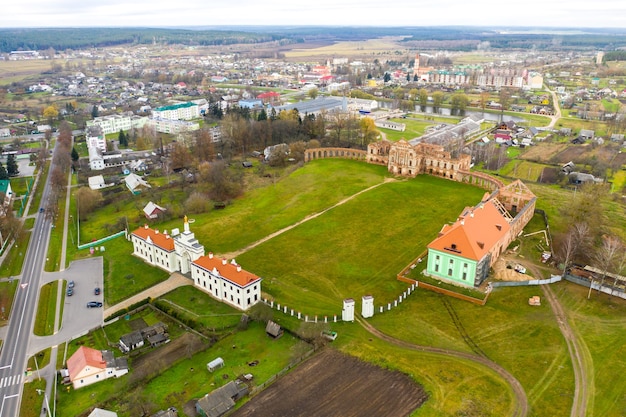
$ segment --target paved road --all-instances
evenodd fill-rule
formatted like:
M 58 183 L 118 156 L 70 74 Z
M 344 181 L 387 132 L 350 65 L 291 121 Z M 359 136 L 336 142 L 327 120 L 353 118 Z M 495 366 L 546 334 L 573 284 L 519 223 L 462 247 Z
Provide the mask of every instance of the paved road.
M 0 417 L 18 417 L 23 386 L 22 384 L 27 362 L 27 351 L 29 340 L 33 327 L 43 269 L 46 256 L 50 232 L 50 222 L 43 216 L 37 216 L 25 256 L 20 284 L 16 293 L 5 339 L 0 358 Z M 46 201 L 51 190 L 47 181 L 43 193 L 42 201 Z

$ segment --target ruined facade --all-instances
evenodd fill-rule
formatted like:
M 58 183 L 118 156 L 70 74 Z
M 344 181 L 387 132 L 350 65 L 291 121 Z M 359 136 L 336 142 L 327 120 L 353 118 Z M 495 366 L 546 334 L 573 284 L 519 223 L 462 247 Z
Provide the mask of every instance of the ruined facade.
M 378 164 L 387 164 L 389 172 L 401 176 L 414 177 L 420 174 L 427 174 L 444 177 L 458 181 L 462 181 L 462 173 L 470 170 L 471 157 L 464 154 L 457 158 L 452 158 L 451 154 L 445 151 L 443 146 L 421 142 L 413 145 L 404 140 L 393 143 L 385 140 L 368 145 L 367 162 Z

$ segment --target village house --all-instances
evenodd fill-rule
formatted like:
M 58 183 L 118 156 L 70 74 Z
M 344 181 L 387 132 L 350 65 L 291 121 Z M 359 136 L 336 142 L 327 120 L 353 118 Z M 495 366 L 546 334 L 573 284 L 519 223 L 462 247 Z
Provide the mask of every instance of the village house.
M 128 373 L 128 366 L 125 358 L 119 358 L 115 359 L 111 351 L 102 351 L 82 346 L 67 360 L 67 367 L 70 381 L 76 389 L 113 377 L 118 377 Z
M 234 259 L 230 263 L 225 259 L 219 259 L 209 252 L 209 255 L 200 257 L 192 262 L 191 275 L 195 286 L 218 300 L 226 303 L 240 310 L 246 310 L 261 300 L 261 278 L 241 268 Z
M 156 219 L 166 211 L 167 211 L 166 208 L 159 206 L 151 201 L 146 204 L 146 205 L 143 209 L 144 214 L 146 218 L 151 219 L 151 220 Z
M 248 394 L 248 389 L 246 385 L 238 380 L 230 381 L 230 382 L 206 395 L 196 402 L 196 412 L 203 417 L 220 417 L 233 408 L 236 401 Z

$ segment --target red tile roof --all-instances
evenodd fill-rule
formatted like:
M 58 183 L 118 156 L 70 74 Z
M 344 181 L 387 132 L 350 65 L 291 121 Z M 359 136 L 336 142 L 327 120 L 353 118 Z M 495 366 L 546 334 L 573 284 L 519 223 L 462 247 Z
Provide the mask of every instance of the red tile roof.
M 196 265 L 208 271 L 212 271 L 214 267 L 222 277 L 242 287 L 252 284 L 261 278 L 243 269 L 238 265 L 229 262 L 223 263 L 224 259 L 214 257 L 208 256 L 203 256 L 192 262 Z
M 73 381 L 76 376 L 88 366 L 97 369 L 106 369 L 106 363 L 102 356 L 102 352 L 98 350 L 83 346 L 81 346 L 67 361 L 67 366 L 71 381 Z
M 269 92 L 265 92 L 258 95 L 257 96 L 258 99 L 275 98 L 281 97 L 280 96 L 280 94 L 276 92 L 270 91 Z
M 158 247 L 169 252 L 174 251 L 174 241 L 171 236 L 160 233 L 156 230 L 147 227 L 143 227 L 134 231 L 132 234 L 142 239 L 147 241 L 149 237 L 154 244 Z
M 483 258 L 498 241 L 509 232 L 510 227 L 507 220 L 498 209 L 491 199 L 477 207 L 465 209 L 459 219 L 452 225 L 445 225 L 440 232 L 440 236 L 431 242 L 428 247 L 442 252 L 453 253 L 462 257 L 478 261 Z

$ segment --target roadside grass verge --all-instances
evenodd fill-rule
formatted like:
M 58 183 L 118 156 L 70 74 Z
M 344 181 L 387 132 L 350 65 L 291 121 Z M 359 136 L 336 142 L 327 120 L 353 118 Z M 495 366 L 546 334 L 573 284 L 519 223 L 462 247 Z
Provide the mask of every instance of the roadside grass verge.
M 51 348 L 47 348 L 30 357 L 28 361 L 27 367 L 36 372 L 37 368 L 41 369 L 46 366 L 50 363 L 51 355 Z
M 587 300 L 588 288 L 567 282 L 560 282 L 552 287 L 568 315 L 568 320 L 582 345 L 582 351 L 587 360 L 587 376 L 589 393 L 588 414 L 593 415 L 612 417 L 623 416 L 626 409 L 626 380 L 622 377 L 626 372 L 626 334 L 624 330 L 626 326 L 626 301 L 618 298 L 592 291 L 591 296 Z
M 41 201 L 45 184 L 45 182 L 48 177 L 50 165 L 50 161 L 46 161 L 44 168 L 44 172 L 40 174 L 34 194 L 31 194 L 31 203 L 29 209 L 28 215 L 30 215 L 38 213 L 41 206 Z
M 34 226 L 35 220 L 37 219 L 33 218 L 28 218 L 24 221 L 23 225 L 25 230 L 31 230 Z
M 31 231 L 25 231 L 19 239 L 14 243 L 6 257 L 0 268 L 0 277 L 13 277 L 21 274 L 26 251 L 31 235 Z
M 33 333 L 38 336 L 48 336 L 54 334 L 54 327 L 58 286 L 58 280 L 44 285 L 41 287 L 35 323 Z M 64 284 L 61 288 L 65 288 Z
M 50 272 L 58 271 L 60 268 L 61 254 L 63 238 L 63 233 L 65 221 L 66 200 L 64 192 L 58 201 L 58 215 L 54 220 L 51 228 L 47 256 L 44 268 L 45 271 Z
M 13 279 L 12 282 L 6 281 L 0 282 L 0 326 L 6 325 L 12 309 L 14 299 L 18 284 L 18 280 Z
M 358 299 L 365 294 L 374 296 L 376 306 L 392 301 L 409 285 L 396 280 L 396 275 L 418 255 L 437 234 L 443 224 L 454 220 L 466 205 L 479 202 L 484 191 L 478 188 L 439 178 L 424 175 L 407 181 L 390 182 L 368 191 L 337 207 L 238 256 L 237 261 L 246 269 L 264 278 L 263 285 L 264 292 L 281 304 L 310 316 L 341 314 L 341 301 L 346 298 Z
M 46 386 L 46 379 L 37 380 L 37 379 L 32 382 L 24 384 L 23 392 L 21 400 L 21 404 L 19 414 L 20 417 L 41 417 L 41 410 L 46 396 L 39 394 L 38 390 L 45 390 Z

